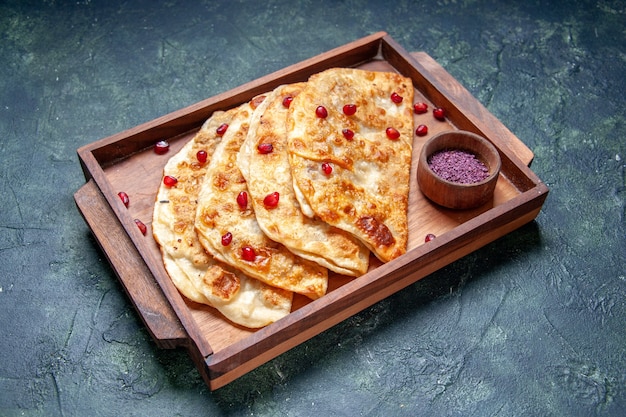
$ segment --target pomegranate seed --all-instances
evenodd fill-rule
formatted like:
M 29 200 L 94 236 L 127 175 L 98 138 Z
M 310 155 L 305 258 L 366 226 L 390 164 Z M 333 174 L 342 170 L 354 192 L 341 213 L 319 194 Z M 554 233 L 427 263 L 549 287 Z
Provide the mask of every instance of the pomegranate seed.
M 246 246 L 242 247 L 242 259 L 246 260 L 251 262 L 255 260 L 256 256 L 255 250 L 251 247 L 249 246 Z
M 221 238 L 221 244 L 224 246 L 229 246 L 232 241 L 232 237 L 233 237 L 231 232 L 226 232 Z
M 216 130 L 216 134 L 219 136 L 223 136 L 226 132 L 229 126 L 228 124 L 224 123 L 223 122 Z
M 274 192 L 269 194 L 265 197 L 263 201 L 265 206 L 269 208 L 273 208 L 277 206 L 279 202 L 279 198 L 280 196 L 278 192 Z
M 199 150 L 196 155 L 198 161 L 202 164 L 206 163 L 208 156 L 207 152 L 203 150 Z
M 321 165 L 322 170 L 327 176 L 331 174 L 333 170 L 332 164 L 325 162 Z
M 177 178 L 167 175 L 165 177 L 164 175 L 163 181 L 164 185 L 168 187 L 172 187 L 176 185 L 178 181 Z
M 154 152 L 157 154 L 162 155 L 168 152 L 169 148 L 169 144 L 166 140 L 162 140 L 157 142 L 154 146 Z
M 318 106 L 315 111 L 316 116 L 319 118 L 325 118 L 328 116 L 328 112 L 326 108 L 323 106 Z
M 389 139 L 393 140 L 397 140 L 400 136 L 400 134 L 398 130 L 392 127 L 388 127 L 386 130 L 386 134 Z
M 422 102 L 417 102 L 419 103 L 415 103 L 413 107 L 414 111 L 414 113 L 419 114 L 423 114 L 427 112 L 428 106 L 426 103 Z
M 242 191 L 238 194 L 237 198 L 237 202 L 238 204 L 241 208 L 246 208 L 248 203 L 248 196 L 246 191 Z
M 420 124 L 416 129 L 416 135 L 420 136 L 424 136 L 428 134 L 428 128 L 426 125 L 422 124 Z
M 342 133 L 345 138 L 350 141 L 352 141 L 354 137 L 354 132 L 350 129 L 346 128 L 342 130 Z
M 440 107 L 433 109 L 433 115 L 437 120 L 444 121 L 446 116 L 446 113 L 444 109 Z
M 351 116 L 355 114 L 357 110 L 357 106 L 354 104 L 347 104 L 343 106 L 343 113 L 348 116 Z
M 393 92 L 390 97 L 393 103 L 399 104 L 403 101 L 403 97 L 398 94 L 399 93 Z
M 293 102 L 293 98 L 292 96 L 288 96 L 283 99 L 282 104 L 285 108 L 289 108 L 291 104 L 292 100 Z
M 126 192 L 121 191 L 123 192 L 119 192 L 118 195 L 121 200 L 126 207 L 130 206 L 129 205 L 129 197 Z
M 143 235 L 146 235 L 147 231 L 147 227 L 146 226 L 142 221 L 138 219 L 134 219 L 134 221 L 137 226 Z
M 425 243 L 429 242 L 435 239 L 437 237 L 434 234 L 430 233 L 425 236 Z
M 262 154 L 268 154 L 272 152 L 273 152 L 273 145 L 270 143 L 262 143 L 257 146 L 257 148 L 259 153 Z

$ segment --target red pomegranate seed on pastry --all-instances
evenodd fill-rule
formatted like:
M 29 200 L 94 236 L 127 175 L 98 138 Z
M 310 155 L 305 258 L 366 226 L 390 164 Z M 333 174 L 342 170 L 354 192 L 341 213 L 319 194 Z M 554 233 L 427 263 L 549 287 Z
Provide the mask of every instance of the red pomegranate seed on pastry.
M 258 152 L 261 154 L 268 154 L 272 152 L 273 152 L 273 145 L 270 143 L 260 143 L 257 147 Z
M 169 148 L 169 144 L 166 140 L 162 140 L 157 142 L 154 146 L 154 152 L 157 154 L 162 155 L 168 152 Z
M 288 96 L 283 99 L 282 104 L 285 108 L 289 108 L 291 104 L 292 100 L 293 102 L 293 98 L 292 96 Z
M 415 103 L 413 107 L 415 115 L 416 114 L 423 114 L 427 112 L 428 106 L 426 103 L 422 102 L 417 102 L 419 103 Z
M 354 137 L 354 131 L 353 131 L 350 129 L 346 128 L 342 130 L 343 137 L 344 136 L 348 141 L 352 141 Z
M 207 152 L 203 150 L 199 150 L 196 155 L 198 161 L 202 164 L 206 163 L 208 156 Z
M 393 140 L 397 140 L 400 136 L 400 134 L 398 130 L 392 127 L 388 127 L 386 130 L 386 134 L 389 139 Z
M 135 224 L 136 224 L 140 231 L 143 235 L 146 235 L 147 231 L 147 227 L 146 226 L 142 221 L 138 219 L 134 219 Z
M 273 208 L 277 206 L 279 202 L 279 198 L 280 196 L 278 192 L 272 192 L 265 197 L 263 201 L 264 205 L 268 208 Z
M 329 176 L 332 173 L 333 169 L 332 165 L 329 163 L 325 162 L 321 164 L 322 171 L 323 171 L 325 175 Z
M 328 116 L 328 112 L 326 108 L 323 106 L 318 106 L 315 111 L 316 116 L 319 118 L 325 118 Z
M 244 246 L 243 245 L 241 254 L 243 260 L 249 261 L 251 262 L 255 260 L 256 256 L 255 249 L 250 246 Z
M 246 208 L 248 203 L 248 196 L 246 191 L 241 191 L 238 195 L 236 200 L 237 200 L 238 205 L 242 208 Z
M 126 207 L 130 206 L 129 205 L 129 197 L 126 192 L 121 191 L 123 192 L 119 192 L 118 195 L 121 200 Z
M 398 94 L 397 92 L 393 92 L 390 97 L 393 103 L 399 104 L 403 101 L 403 97 Z
M 226 232 L 221 238 L 221 244 L 224 246 L 229 246 L 232 241 L 232 239 L 233 237 L 231 232 Z
M 164 185 L 168 187 L 172 187 L 176 185 L 178 181 L 177 178 L 169 175 L 165 175 L 167 176 L 164 176 L 163 181 Z
M 227 123 L 222 123 L 216 130 L 216 134 L 219 136 L 223 136 L 226 132 L 229 126 Z
M 354 104 L 347 104 L 343 106 L 343 113 L 348 116 L 351 116 L 355 114 L 357 110 L 357 106 Z

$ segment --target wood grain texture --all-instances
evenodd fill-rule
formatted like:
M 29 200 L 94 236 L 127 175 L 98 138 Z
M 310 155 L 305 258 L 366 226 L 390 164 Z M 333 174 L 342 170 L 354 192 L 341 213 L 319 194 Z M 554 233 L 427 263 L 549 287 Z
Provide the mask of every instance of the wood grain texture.
M 217 389 L 282 353 L 457 259 L 468 254 L 534 219 L 539 212 L 549 190 L 528 167 L 533 157 L 532 152 L 491 114 L 440 66 L 424 53 L 409 54 L 385 33 L 381 32 L 348 44 L 140 126 L 80 148 L 78 153 L 88 184 L 76 193 L 77 204 L 155 340 L 165 336 L 187 348 L 200 373 L 211 389 Z M 151 237 L 150 226 L 153 206 L 163 167 L 171 155 L 193 136 L 207 117 L 215 110 L 229 108 L 284 83 L 306 80 L 311 74 L 334 66 L 348 66 L 385 71 L 397 71 L 412 78 L 415 86 L 415 100 L 426 101 L 431 109 L 435 106 L 445 106 L 449 116 L 445 122 L 435 121 L 430 114 L 414 116 L 414 123 L 428 123 L 430 135 L 414 138 L 409 203 L 409 238 L 407 254 L 383 265 L 374 259 L 368 273 L 355 279 L 331 274 L 328 294 L 315 301 L 296 296 L 292 313 L 285 318 L 256 332 L 230 323 L 211 308 L 188 301 L 177 292 L 163 267 L 158 246 Z M 435 205 L 424 197 L 417 186 L 416 173 L 419 152 L 426 140 L 436 133 L 458 129 L 469 130 L 488 139 L 497 147 L 503 163 L 492 202 L 472 210 L 450 210 Z M 157 155 L 151 150 L 152 143 L 167 138 L 172 146 L 169 154 Z M 177 319 L 187 336 L 170 329 L 162 335 L 161 325 L 171 326 Z M 127 209 L 117 198 L 117 191 L 125 191 L 132 199 Z M 147 236 L 141 235 L 132 221 L 136 217 L 148 226 Z M 438 236 L 434 241 L 424 244 L 424 237 L 429 232 Z M 154 311 L 163 316 L 158 319 L 150 317 Z

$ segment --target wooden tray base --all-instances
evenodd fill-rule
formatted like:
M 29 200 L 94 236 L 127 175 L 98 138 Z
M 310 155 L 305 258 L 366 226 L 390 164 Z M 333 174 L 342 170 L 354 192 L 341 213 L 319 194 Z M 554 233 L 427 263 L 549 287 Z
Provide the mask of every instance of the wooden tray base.
M 157 345 L 162 348 L 184 347 L 188 350 L 199 371 L 211 389 L 217 389 L 267 361 L 435 271 L 531 221 L 537 216 L 549 190 L 528 168 L 533 158 L 533 153 L 436 62 L 423 52 L 408 54 L 385 33 L 378 33 L 156 120 L 78 149 L 78 153 L 87 181 L 74 195 L 76 204 Z M 331 66 L 357 66 L 363 68 L 399 71 L 413 79 L 416 90 L 425 101 L 447 108 L 449 121 L 433 125 L 429 136 L 445 129 L 470 130 L 491 140 L 501 153 L 503 166 L 493 203 L 475 210 L 457 211 L 436 208 L 421 195 L 412 178 L 409 216 L 410 240 L 408 253 L 387 264 L 377 266 L 361 278 L 337 282 L 329 293 L 317 301 L 301 301 L 287 318 L 255 331 L 235 326 L 221 318 L 212 308 L 188 301 L 178 293 L 165 273 L 156 244 L 150 237 L 141 235 L 133 223 L 133 217 L 150 220 L 156 185 L 160 179 L 160 170 L 155 161 L 151 146 L 157 139 L 169 138 L 174 153 L 192 136 L 204 120 L 216 109 L 231 107 L 281 83 L 298 81 Z M 135 197 L 130 208 L 126 209 L 115 196 L 120 186 L 131 187 Z M 439 237 L 427 245 L 422 244 L 424 230 L 433 230 Z M 419 214 L 427 211 L 429 220 Z M 416 139 L 417 146 L 421 147 L 422 139 Z M 412 177 L 416 168 L 414 158 Z

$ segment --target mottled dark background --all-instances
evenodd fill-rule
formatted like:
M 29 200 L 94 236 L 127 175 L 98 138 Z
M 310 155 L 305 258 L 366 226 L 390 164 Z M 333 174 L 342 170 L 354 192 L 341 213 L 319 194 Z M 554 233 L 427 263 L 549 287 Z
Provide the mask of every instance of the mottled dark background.
M 626 410 L 626 99 L 626 1 L 525 1 L 449 0 L 415 1 L 91 1 L 15 1 L 0 1 L 0 321 L 0 416 L 199 416 L 204 415 L 253 416 L 619 416 Z M 161 350 L 154 345 L 74 205 L 73 194 L 84 182 L 75 151 L 80 146 L 147 121 L 379 30 L 385 30 L 407 50 L 428 52 L 536 153 L 532 168 L 552 190 L 537 220 L 349 319 L 216 392 L 208 391 L 185 352 Z

